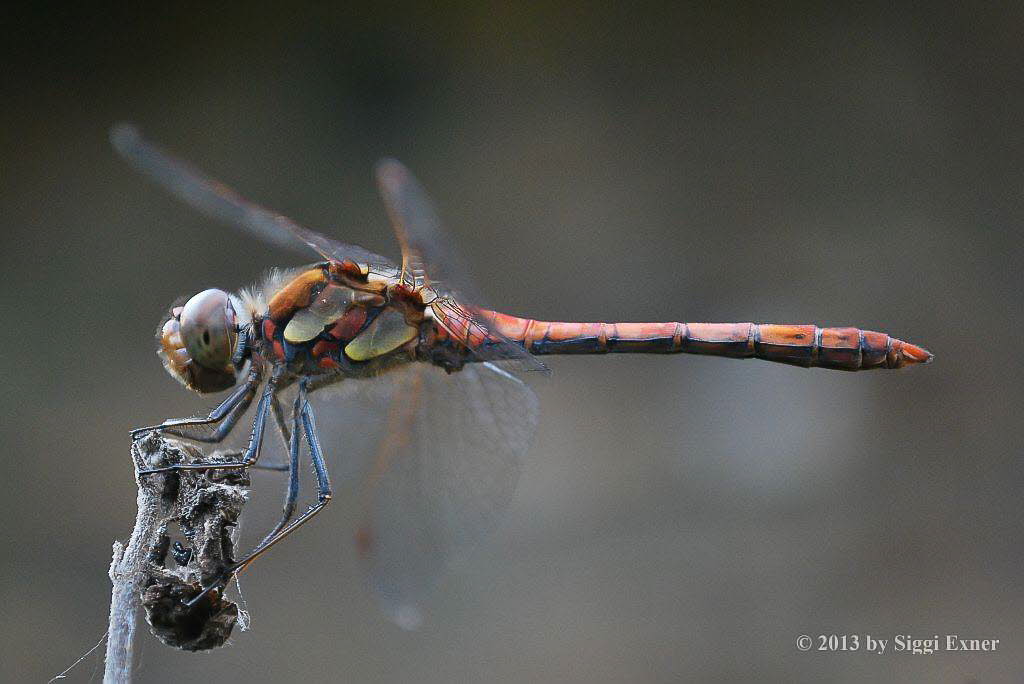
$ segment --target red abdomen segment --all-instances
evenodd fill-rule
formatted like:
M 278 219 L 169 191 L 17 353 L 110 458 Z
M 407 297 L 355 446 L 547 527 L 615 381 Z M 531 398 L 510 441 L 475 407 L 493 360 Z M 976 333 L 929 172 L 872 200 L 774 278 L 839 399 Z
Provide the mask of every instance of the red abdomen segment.
M 496 331 L 522 344 L 531 354 L 654 353 L 693 353 L 738 358 L 755 358 L 807 367 L 820 367 L 854 371 L 881 368 L 892 369 L 931 361 L 932 355 L 924 349 L 882 333 L 852 328 L 820 328 L 813 325 L 795 325 L 736 323 L 587 323 L 535 321 L 491 312 L 480 312 Z

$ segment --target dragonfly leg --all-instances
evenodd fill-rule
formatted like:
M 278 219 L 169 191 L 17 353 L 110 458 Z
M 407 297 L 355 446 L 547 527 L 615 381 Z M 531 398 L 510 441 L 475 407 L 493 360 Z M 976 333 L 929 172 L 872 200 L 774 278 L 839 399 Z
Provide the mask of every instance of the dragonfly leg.
M 130 434 L 133 439 L 143 434 L 154 430 L 196 441 L 214 443 L 222 441 L 228 434 L 251 403 L 256 393 L 256 389 L 261 379 L 260 369 L 255 366 L 250 370 L 249 376 L 244 384 L 240 386 L 225 399 L 204 418 L 167 419 L 158 425 L 133 429 Z M 184 428 L 200 427 L 214 424 L 219 424 L 211 435 L 193 435 L 183 431 Z
M 302 429 L 309 447 L 311 459 L 317 479 L 318 493 L 317 502 L 311 506 L 297 518 L 278 530 L 270 534 L 249 554 L 224 570 L 216 580 L 203 588 L 199 594 L 188 601 L 186 605 L 193 606 L 208 593 L 223 586 L 236 573 L 244 569 L 266 551 L 317 514 L 329 503 L 333 495 L 320 444 L 312 411 L 307 399 L 306 382 L 301 380 L 297 403 L 301 403 L 300 417 Z M 292 452 L 297 462 L 298 438 L 294 433 L 299 432 L 297 423 L 293 432 L 292 443 L 296 449 Z
M 291 437 L 289 441 L 289 462 L 287 466 L 289 473 L 289 482 L 281 518 L 277 524 L 261 541 L 256 548 L 260 548 L 281 531 L 294 515 L 299 489 L 299 473 L 298 468 L 299 452 L 301 447 L 300 436 L 302 405 L 306 398 L 305 388 L 301 386 L 296 396 L 293 407 Z
M 276 394 L 272 397 L 272 408 L 274 412 L 275 423 L 287 451 L 290 439 L 289 436 L 290 432 L 284 421 Z M 289 465 L 287 462 L 257 462 L 250 466 L 251 469 L 275 472 L 289 472 Z M 182 436 L 199 441 L 216 441 L 203 437 L 194 437 L 190 435 L 186 435 L 170 431 L 166 431 L 170 434 L 177 436 Z M 244 408 L 238 411 L 238 416 L 244 413 Z M 232 419 L 232 423 L 237 422 L 237 415 Z
M 329 503 L 333 495 L 311 407 L 308 401 L 306 388 L 304 380 L 300 384 L 299 395 L 296 401 L 301 404 L 300 414 L 301 426 L 307 442 L 317 481 L 318 491 L 317 503 L 314 504 L 292 522 L 267 538 L 252 552 L 246 557 L 235 563 L 234 570 L 242 569 L 264 552 L 318 513 Z M 297 460 L 298 438 L 293 435 L 294 455 Z
M 284 417 L 282 407 L 275 394 L 272 400 L 272 408 L 274 412 L 274 418 L 286 448 L 290 448 L 290 431 Z M 328 375 L 313 377 L 306 385 L 307 393 L 311 393 L 315 390 L 341 381 L 345 377 L 340 375 Z M 256 469 L 284 472 L 289 471 L 289 463 L 259 463 L 252 467 Z M 300 425 L 293 420 L 293 430 L 299 429 Z M 279 389 L 283 389 L 288 385 L 282 385 Z
M 289 447 L 291 431 L 288 424 L 285 419 L 283 408 L 276 392 L 272 397 L 271 401 L 271 405 L 276 425 L 286 447 Z M 281 385 L 279 391 L 285 389 Z
M 288 449 L 290 444 L 290 436 L 291 432 L 285 420 L 282 408 L 276 392 L 271 399 L 271 406 L 276 426 L 286 449 Z M 289 463 L 258 463 L 251 466 L 255 469 L 281 472 L 285 472 L 289 471 Z M 279 386 L 279 391 L 285 388 L 283 386 Z
M 141 475 L 145 475 L 162 472 L 186 470 L 218 470 L 238 468 L 248 468 L 256 464 L 259 458 L 266 423 L 270 409 L 271 401 L 277 389 L 278 380 L 283 372 L 283 367 L 277 366 L 264 388 L 263 393 L 258 403 L 247 448 L 242 452 L 240 460 L 236 461 L 207 463 L 185 463 L 137 471 Z

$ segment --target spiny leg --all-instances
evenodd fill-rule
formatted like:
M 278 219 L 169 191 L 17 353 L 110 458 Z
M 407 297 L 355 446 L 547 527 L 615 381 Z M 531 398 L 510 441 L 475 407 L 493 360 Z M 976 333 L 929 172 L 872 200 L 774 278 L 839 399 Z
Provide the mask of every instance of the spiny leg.
M 275 534 L 270 535 L 249 554 L 224 570 L 219 578 L 204 588 L 199 594 L 188 601 L 186 605 L 193 606 L 209 592 L 222 586 L 236 573 L 246 567 L 267 550 L 321 511 L 331 500 L 333 493 L 324 461 L 322 450 L 317 433 L 313 413 L 306 397 L 306 382 L 302 380 L 299 389 L 300 395 L 297 401 L 301 401 L 301 419 L 303 431 L 309 446 L 310 454 L 316 476 L 318 489 L 318 501 L 297 518 Z M 293 443 L 297 441 L 293 433 Z
M 290 432 L 284 417 L 282 408 L 276 394 L 272 400 L 272 406 L 276 423 L 285 444 L 286 448 L 290 448 Z M 345 377 L 341 375 L 327 375 L 323 376 L 315 376 L 307 382 L 307 395 L 316 390 L 339 382 Z M 251 467 L 257 469 L 284 472 L 289 470 L 289 463 L 280 463 L 268 464 L 260 463 Z M 290 381 L 279 385 L 279 391 L 290 385 Z M 298 425 L 293 418 L 293 430 L 298 429 Z
M 297 518 L 277 533 L 262 543 L 246 557 L 234 564 L 234 570 L 242 568 L 322 510 L 331 500 L 333 493 L 326 468 L 313 414 L 307 396 L 304 380 L 300 384 L 301 408 L 301 419 L 303 431 L 308 445 L 312 462 L 316 476 L 318 489 L 318 500 Z
M 133 429 L 130 434 L 133 439 L 144 433 L 156 430 L 172 435 L 203 442 L 219 442 L 224 439 L 251 403 L 261 378 L 261 370 L 254 364 L 245 383 L 236 389 L 204 418 L 191 418 L 169 419 L 158 425 Z M 220 423 L 217 429 L 210 435 L 196 436 L 182 432 L 182 428 L 198 427 Z
M 260 548 L 281 531 L 293 516 L 299 491 L 299 475 L 298 464 L 301 441 L 300 436 L 302 405 L 306 398 L 305 386 L 300 385 L 293 404 L 291 437 L 289 441 L 289 482 L 281 518 L 277 524 L 260 542 L 256 548 Z
M 286 449 L 290 449 L 291 433 L 285 420 L 280 402 L 278 398 L 278 393 L 286 387 L 283 383 L 278 386 L 278 390 L 272 397 L 271 402 L 271 406 L 276 426 Z M 252 466 L 253 469 L 266 470 L 270 471 L 285 472 L 289 470 L 289 463 L 257 463 Z
M 290 444 L 291 432 L 285 419 L 283 409 L 276 392 L 271 401 L 271 405 L 277 427 L 286 447 Z M 279 386 L 278 391 L 284 390 L 284 386 Z
M 266 421 L 270 411 L 270 405 L 279 380 L 284 371 L 284 366 L 275 366 L 273 373 L 266 383 L 263 393 L 258 403 L 247 448 L 242 453 L 242 458 L 237 461 L 205 463 L 185 463 L 138 471 L 140 475 L 180 470 L 219 470 L 237 468 L 248 468 L 256 464 L 259 459 Z
M 160 429 L 163 434 L 184 438 L 203 443 L 220 443 L 225 439 L 248 409 L 256 393 L 256 387 L 248 388 L 242 399 L 209 435 L 193 434 L 176 427 Z
M 202 442 L 218 442 L 222 440 L 245 411 L 251 403 L 251 397 L 246 401 L 240 404 L 230 419 L 230 426 L 226 426 L 227 421 L 221 424 L 214 436 L 196 436 L 168 429 L 167 433 L 176 436 L 183 437 Z M 273 394 L 271 400 L 271 406 L 277 429 L 282 438 L 283 444 L 287 451 L 290 441 L 290 430 L 285 422 L 282 409 L 277 395 L 287 385 L 279 384 L 278 391 Z M 279 472 L 285 472 L 289 471 L 289 464 L 285 463 L 254 463 L 251 467 L 252 469 Z

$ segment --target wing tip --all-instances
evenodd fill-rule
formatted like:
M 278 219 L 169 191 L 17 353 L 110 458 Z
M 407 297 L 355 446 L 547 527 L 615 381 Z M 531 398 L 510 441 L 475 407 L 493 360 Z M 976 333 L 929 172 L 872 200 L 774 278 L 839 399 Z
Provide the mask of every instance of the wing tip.
M 400 183 L 410 174 L 402 163 L 396 159 L 391 157 L 383 157 L 375 164 L 374 171 L 376 177 L 381 183 L 385 183 L 389 185 Z
M 115 149 L 123 154 L 141 142 L 142 138 L 140 129 L 135 124 L 128 122 L 116 122 L 109 130 L 108 137 L 111 144 Z
M 423 615 L 418 607 L 410 603 L 399 603 L 401 604 L 390 605 L 385 608 L 387 615 L 397 626 L 406 631 L 414 631 L 419 629 L 422 625 L 424 620 Z

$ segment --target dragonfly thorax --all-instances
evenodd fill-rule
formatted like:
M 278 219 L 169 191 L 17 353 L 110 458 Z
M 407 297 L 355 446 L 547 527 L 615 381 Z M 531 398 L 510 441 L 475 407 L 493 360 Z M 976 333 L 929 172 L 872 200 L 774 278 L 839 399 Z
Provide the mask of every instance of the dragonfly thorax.
M 298 374 L 338 373 L 351 376 L 360 376 L 376 372 L 382 366 L 381 361 L 403 356 L 414 357 L 424 319 L 423 306 L 415 293 L 405 286 L 384 280 L 373 282 L 353 282 L 338 272 L 338 264 L 325 263 L 298 273 L 289 281 L 279 285 L 257 323 L 264 356 L 287 366 L 291 372 Z

